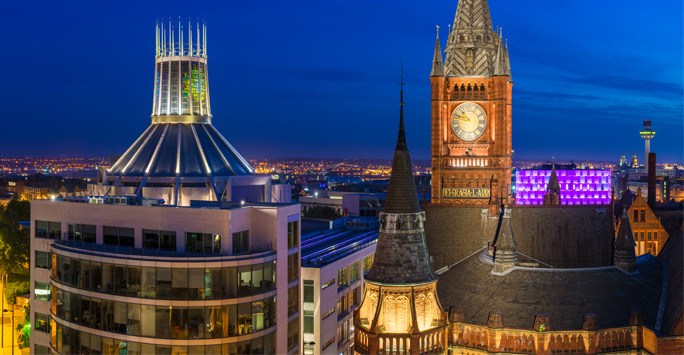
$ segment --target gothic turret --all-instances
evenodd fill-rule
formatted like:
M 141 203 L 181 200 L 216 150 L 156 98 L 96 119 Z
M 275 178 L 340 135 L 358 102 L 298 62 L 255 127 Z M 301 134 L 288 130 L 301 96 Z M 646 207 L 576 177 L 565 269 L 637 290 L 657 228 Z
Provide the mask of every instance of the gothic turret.
M 560 195 L 561 189 L 560 184 L 558 180 L 556 171 L 555 170 L 555 158 L 552 164 L 552 168 L 551 173 L 548 184 L 546 188 L 546 193 L 544 197 L 544 205 L 560 205 Z
M 389 284 L 421 283 L 430 282 L 438 279 L 430 266 L 423 226 L 425 219 L 425 214 L 420 210 L 408 147 L 405 134 L 403 107 L 403 87 L 401 91 L 399 132 L 394 156 L 384 211 L 380 215 L 381 227 L 375 259 L 372 267 L 367 276 L 366 280 Z
M 500 232 L 495 245 L 494 266 L 492 274 L 499 275 L 503 275 L 517 265 L 517 244 L 514 238 L 510 217 L 511 213 L 511 209 L 506 209 L 500 218 L 502 218 Z
M 432 68 L 430 76 L 444 76 L 444 68 L 442 60 L 442 55 L 439 37 L 439 26 L 437 26 L 437 34 L 435 46 L 435 49 Z
M 636 262 L 635 248 L 636 244 L 634 240 L 628 216 L 627 209 L 624 209 L 619 225 L 619 228 L 615 242 L 614 259 L 614 265 L 626 273 L 631 274 L 638 273 Z
M 445 354 L 447 348 L 446 325 L 446 315 L 438 299 L 436 292 L 437 277 L 430 264 L 424 232 L 425 213 L 420 211 L 404 127 L 403 102 L 403 83 L 402 81 L 399 130 L 387 195 L 385 210 L 379 214 L 381 224 L 374 262 L 365 279 L 364 293 L 362 302 L 354 316 L 355 334 L 355 353 L 360 354 L 376 354 L 380 353 L 397 354 Z M 433 343 L 428 344 L 423 340 L 435 333 Z

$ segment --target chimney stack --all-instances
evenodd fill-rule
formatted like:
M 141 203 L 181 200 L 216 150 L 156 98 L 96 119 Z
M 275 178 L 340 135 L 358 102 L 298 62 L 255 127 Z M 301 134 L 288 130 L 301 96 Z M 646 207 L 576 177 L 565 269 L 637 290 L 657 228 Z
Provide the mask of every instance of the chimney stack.
M 647 203 L 652 209 L 655 205 L 656 199 L 656 153 L 650 152 L 648 156 L 648 178 Z

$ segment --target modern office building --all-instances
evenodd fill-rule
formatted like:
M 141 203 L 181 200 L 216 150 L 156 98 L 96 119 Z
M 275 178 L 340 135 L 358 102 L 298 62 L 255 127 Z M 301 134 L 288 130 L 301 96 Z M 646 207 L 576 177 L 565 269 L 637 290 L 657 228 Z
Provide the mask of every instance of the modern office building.
M 338 354 L 353 355 L 354 337 L 353 312 L 359 305 L 363 292 L 363 281 L 372 264 L 377 244 L 379 221 L 372 217 L 351 217 L 346 219 L 344 227 L 315 232 L 302 236 L 302 267 L 301 272 L 302 284 L 302 307 L 301 311 L 302 327 L 302 351 L 304 355 Z
M 89 196 L 33 201 L 31 208 L 31 324 L 35 324 L 31 336 L 30 353 L 131 355 L 144 354 L 293 354 L 299 352 L 300 205 L 288 203 L 274 203 L 270 176 L 257 176 L 235 149 L 212 127 L 206 73 L 206 45 L 204 28 L 184 34 L 179 28 L 158 27 L 154 101 L 152 124 L 109 171 L 102 171 Z M 193 32 L 202 40 L 193 41 Z
M 77 198 L 61 201 L 37 200 L 32 203 L 31 258 L 31 319 L 36 326 L 31 335 L 31 352 L 39 354 L 49 350 L 60 354 L 79 353 L 126 354 L 204 354 L 285 353 L 298 348 L 299 206 L 295 204 L 243 204 L 239 202 L 207 202 L 189 207 L 149 205 L 152 201 L 110 196 L 103 198 Z

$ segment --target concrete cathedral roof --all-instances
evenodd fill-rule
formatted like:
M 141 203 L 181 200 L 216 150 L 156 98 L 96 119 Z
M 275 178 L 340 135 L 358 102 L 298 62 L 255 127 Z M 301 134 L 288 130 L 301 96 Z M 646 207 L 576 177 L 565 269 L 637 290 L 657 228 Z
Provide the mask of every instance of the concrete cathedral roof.
M 210 123 L 153 123 L 133 144 L 117 162 L 109 169 L 108 174 L 116 176 L 186 177 L 232 176 L 239 175 L 254 175 L 253 169 L 247 162 Z

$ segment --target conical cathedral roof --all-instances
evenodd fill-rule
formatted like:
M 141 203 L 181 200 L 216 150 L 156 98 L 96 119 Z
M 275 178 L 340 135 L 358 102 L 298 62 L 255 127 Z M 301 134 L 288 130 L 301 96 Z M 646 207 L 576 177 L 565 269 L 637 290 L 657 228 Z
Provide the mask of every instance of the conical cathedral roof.
M 210 123 L 153 123 L 133 144 L 125 153 L 109 170 L 108 174 L 117 176 L 180 177 L 205 177 L 247 175 L 252 175 L 254 171 L 244 158 L 233 147 Z
M 155 80 L 153 101 L 152 122 L 148 128 L 107 172 L 110 175 L 122 177 L 208 178 L 255 174 L 253 169 L 231 144 L 213 127 L 209 94 L 207 63 L 206 25 L 197 23 L 194 31 L 190 21 L 185 28 L 179 21 L 177 29 L 188 29 L 178 32 L 178 38 L 171 35 L 172 24 L 157 23 L 156 31 Z

